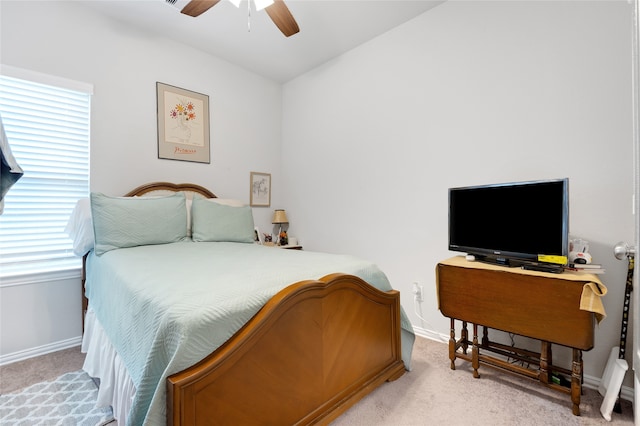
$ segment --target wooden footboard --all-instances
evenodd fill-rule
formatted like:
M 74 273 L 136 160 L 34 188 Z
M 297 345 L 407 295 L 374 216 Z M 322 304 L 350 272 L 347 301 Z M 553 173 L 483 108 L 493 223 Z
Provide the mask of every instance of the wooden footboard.
M 316 281 L 305 281 L 290 285 L 275 296 L 235 335 L 221 347 L 200 363 L 167 379 L 167 421 L 169 425 L 261 424 L 270 425 L 327 424 L 383 382 L 399 378 L 405 371 L 401 356 L 399 291 L 381 292 L 357 277 L 343 274 L 333 274 Z

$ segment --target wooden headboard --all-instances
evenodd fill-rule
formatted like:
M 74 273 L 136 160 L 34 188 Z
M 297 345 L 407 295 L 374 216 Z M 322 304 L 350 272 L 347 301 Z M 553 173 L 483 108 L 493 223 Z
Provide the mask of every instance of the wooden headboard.
M 152 195 L 152 193 L 159 193 L 154 195 L 162 195 L 162 193 L 171 192 L 178 192 L 182 191 L 187 193 L 188 198 L 192 198 L 188 194 L 191 193 L 198 193 L 207 198 L 217 198 L 217 196 L 207 189 L 197 184 L 187 183 L 176 184 L 168 182 L 152 182 L 138 187 L 128 192 L 125 196 L 128 197 L 135 196 Z

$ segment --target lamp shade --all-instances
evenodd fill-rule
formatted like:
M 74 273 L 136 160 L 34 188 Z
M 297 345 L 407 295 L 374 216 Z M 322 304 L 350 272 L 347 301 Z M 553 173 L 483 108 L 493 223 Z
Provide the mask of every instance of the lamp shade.
M 288 223 L 288 219 L 286 215 L 285 210 L 281 209 L 276 209 L 273 216 L 272 221 L 273 224 L 277 224 Z

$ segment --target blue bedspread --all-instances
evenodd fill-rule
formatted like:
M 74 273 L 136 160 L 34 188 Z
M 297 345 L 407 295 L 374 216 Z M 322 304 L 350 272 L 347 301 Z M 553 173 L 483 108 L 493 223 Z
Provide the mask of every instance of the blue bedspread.
M 383 291 L 391 290 L 388 279 L 374 264 L 349 256 L 271 248 L 253 244 L 229 243 L 182 242 L 169 244 L 128 248 L 110 251 L 100 257 L 90 254 L 87 265 L 86 294 L 97 317 L 123 361 L 136 387 L 136 395 L 127 425 L 156 425 L 165 423 L 165 381 L 167 377 L 196 363 L 219 347 L 247 322 L 273 295 L 290 284 L 305 279 L 318 279 L 330 273 L 341 272 L 357 276 Z M 409 369 L 414 334 L 406 315 L 402 311 L 403 360 Z

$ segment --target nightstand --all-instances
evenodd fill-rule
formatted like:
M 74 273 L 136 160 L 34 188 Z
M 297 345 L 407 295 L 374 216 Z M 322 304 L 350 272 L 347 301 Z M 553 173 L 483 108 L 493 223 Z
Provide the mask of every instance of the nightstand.
M 267 247 L 294 250 L 303 250 L 303 246 L 301 245 L 288 245 L 280 246 L 270 242 L 269 242 L 262 244 Z
M 299 250 L 303 250 L 303 246 L 299 245 L 285 245 L 283 246 L 274 246 L 282 249 Z

